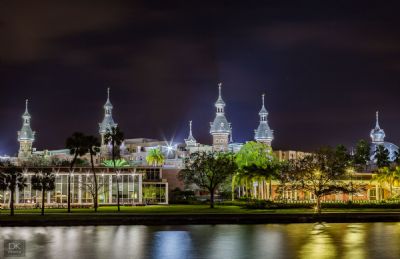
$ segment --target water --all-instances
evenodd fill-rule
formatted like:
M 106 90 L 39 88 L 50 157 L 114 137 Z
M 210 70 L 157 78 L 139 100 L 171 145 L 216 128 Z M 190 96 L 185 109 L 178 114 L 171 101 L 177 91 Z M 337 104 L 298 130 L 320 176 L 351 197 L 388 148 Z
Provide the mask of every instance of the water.
M 285 224 L 253 225 L 201 225 L 179 226 L 100 226 L 70 227 L 0 227 L 0 243 L 5 239 L 23 239 L 26 243 L 26 258 L 70 258 L 74 259 L 83 258 L 88 259 L 95 258 L 106 259 L 129 258 L 213 258 L 220 259 L 253 258 L 347 258 L 355 259 L 364 258 L 400 258 L 400 223 L 345 223 L 341 224 Z M 0 259 L 3 255 L 3 245 L 0 244 Z

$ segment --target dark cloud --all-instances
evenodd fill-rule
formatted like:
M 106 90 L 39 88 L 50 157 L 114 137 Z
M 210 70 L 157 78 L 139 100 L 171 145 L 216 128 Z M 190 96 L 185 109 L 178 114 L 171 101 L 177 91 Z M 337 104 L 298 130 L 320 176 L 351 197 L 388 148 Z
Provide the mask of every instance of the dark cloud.
M 274 147 L 309 150 L 321 145 L 342 143 L 351 146 L 358 138 L 367 138 L 373 124 L 375 110 L 381 110 L 383 125 L 390 141 L 400 141 L 398 130 L 399 62 L 400 35 L 398 29 L 400 22 L 394 5 L 382 5 L 341 1 L 330 4 L 317 2 L 307 5 L 300 3 L 288 5 L 283 2 L 249 2 L 245 4 L 219 1 L 210 3 L 138 1 L 79 1 L 6 1 L 0 10 L 0 82 L 2 93 L 0 99 L 0 144 L 0 152 L 13 152 L 17 149 L 16 132 L 19 128 L 24 99 L 30 97 L 33 127 L 38 133 L 36 146 L 40 148 L 62 148 L 66 137 L 76 130 L 97 134 L 97 124 L 102 118 L 106 87 L 111 87 L 115 118 L 129 137 L 173 137 L 181 140 L 187 135 L 187 120 L 193 120 L 195 137 L 209 144 L 209 123 L 213 118 L 218 81 L 224 81 L 223 93 L 227 106 L 227 115 L 233 126 L 234 138 L 238 141 L 252 140 L 253 130 L 257 127 L 261 93 L 265 92 L 271 127 L 275 130 Z

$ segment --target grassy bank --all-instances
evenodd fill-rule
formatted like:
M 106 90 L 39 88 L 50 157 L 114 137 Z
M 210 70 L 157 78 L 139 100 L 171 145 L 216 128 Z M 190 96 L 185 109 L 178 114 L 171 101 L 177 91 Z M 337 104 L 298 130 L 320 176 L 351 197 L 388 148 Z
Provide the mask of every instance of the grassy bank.
M 149 206 L 121 206 L 121 211 L 117 213 L 117 207 L 113 206 L 99 207 L 98 211 L 96 214 L 92 208 L 74 208 L 70 214 L 91 214 L 98 215 L 121 214 L 251 214 L 274 213 L 282 214 L 315 213 L 314 209 L 310 208 L 290 208 L 250 209 L 242 206 L 234 205 L 220 205 L 212 209 L 207 205 L 153 205 Z M 393 209 L 379 208 L 329 208 L 323 209 L 323 213 L 344 213 L 383 212 L 400 212 L 400 208 Z M 16 215 L 25 215 L 40 214 L 41 210 L 39 209 L 17 209 L 15 211 Z M 57 208 L 49 208 L 45 210 L 45 214 L 51 215 L 55 214 L 57 215 L 64 214 L 69 215 L 67 209 Z M 4 209 L 0 211 L 0 219 L 4 217 L 8 217 L 9 211 L 10 210 Z
M 247 209 L 243 206 L 227 205 L 221 205 L 211 210 L 207 205 L 155 205 L 141 207 L 121 206 L 121 212 L 118 213 L 116 207 L 100 207 L 97 213 L 87 208 L 73 209 L 71 213 L 67 213 L 67 209 L 46 209 L 45 216 L 40 216 L 40 209 L 26 209 L 16 210 L 16 216 L 8 216 L 9 210 L 2 210 L 0 216 L 0 226 L 63 226 L 86 225 L 159 225 L 190 224 L 253 224 L 276 223 L 307 223 L 324 221 L 327 222 L 353 222 L 400 221 L 400 209 L 361 208 L 355 209 L 324 209 L 322 215 L 317 215 L 313 209 L 297 208 L 299 209 Z

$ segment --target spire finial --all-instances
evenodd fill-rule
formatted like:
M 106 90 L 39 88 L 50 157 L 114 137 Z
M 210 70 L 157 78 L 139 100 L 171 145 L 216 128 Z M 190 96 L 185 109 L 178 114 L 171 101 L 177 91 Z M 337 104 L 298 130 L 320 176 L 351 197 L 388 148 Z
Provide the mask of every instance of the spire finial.
M 380 128 L 379 123 L 379 111 L 376 111 L 376 128 Z
M 264 102 L 265 94 L 264 92 L 262 95 L 262 104 L 264 107 Z
M 25 112 L 28 112 L 28 99 L 24 100 L 26 101 L 26 107 Z
M 107 90 L 107 98 L 109 101 L 110 93 L 110 87 L 108 87 Z
M 190 120 L 189 123 L 190 133 L 188 134 L 192 135 L 192 120 Z
M 222 83 L 220 83 L 222 82 L 218 83 L 219 91 L 219 96 L 221 99 L 221 93 Z

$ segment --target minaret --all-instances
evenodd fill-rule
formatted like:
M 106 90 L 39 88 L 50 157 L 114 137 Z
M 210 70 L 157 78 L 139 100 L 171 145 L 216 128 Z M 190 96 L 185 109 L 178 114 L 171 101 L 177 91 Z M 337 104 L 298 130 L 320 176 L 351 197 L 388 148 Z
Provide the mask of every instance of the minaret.
M 24 114 L 22 116 L 23 123 L 22 127 L 20 131 L 18 131 L 18 140 L 20 144 L 20 146 L 18 154 L 18 158 L 23 159 L 24 159 L 28 158 L 32 156 L 32 146 L 35 139 L 35 133 L 31 128 L 30 123 L 31 117 L 28 111 L 28 100 L 26 100 L 26 105 Z
M 231 125 L 226 119 L 224 111 L 225 103 L 222 98 L 221 91 L 222 83 L 219 83 L 219 96 L 215 104 L 216 110 L 216 116 L 213 122 L 210 123 L 210 133 L 213 137 L 213 147 L 215 151 L 226 151 L 228 148 L 229 136 L 231 133 Z
M 271 146 L 271 143 L 274 138 L 274 131 L 270 129 L 267 118 L 268 116 L 268 112 L 266 108 L 265 110 L 265 104 L 264 102 L 265 94 L 262 94 L 261 98 L 262 100 L 262 104 L 260 112 L 258 114 L 260 117 L 260 123 L 257 128 L 258 129 L 254 130 L 254 139 L 258 142 L 264 143 L 268 145 L 269 146 Z
M 184 140 L 186 144 L 186 147 L 194 147 L 198 146 L 198 144 L 196 140 L 193 136 L 192 131 L 192 121 L 189 121 L 189 134 L 188 138 Z
M 266 94 L 262 94 L 262 107 L 259 113 L 260 119 L 259 125 L 257 129 L 255 131 L 255 140 L 258 142 L 264 143 L 268 145 L 269 146 L 271 146 L 271 143 L 274 138 L 273 135 L 273 130 L 270 129 L 267 118 L 268 117 L 268 113 L 265 107 L 264 99 Z
M 377 144 L 383 144 L 384 142 L 385 134 L 384 130 L 380 128 L 379 121 L 379 113 L 377 110 L 376 115 L 376 123 L 375 128 L 371 130 L 370 136 L 372 140 L 372 143 Z
M 114 121 L 112 117 L 112 112 L 113 106 L 110 101 L 110 88 L 107 88 L 107 100 L 103 107 L 105 112 L 104 118 L 102 122 L 100 123 L 99 124 L 99 133 L 101 137 L 101 143 L 103 148 L 104 145 L 105 147 L 107 143 L 104 143 L 104 136 L 108 129 L 110 129 L 113 127 L 117 127 L 117 125 Z

